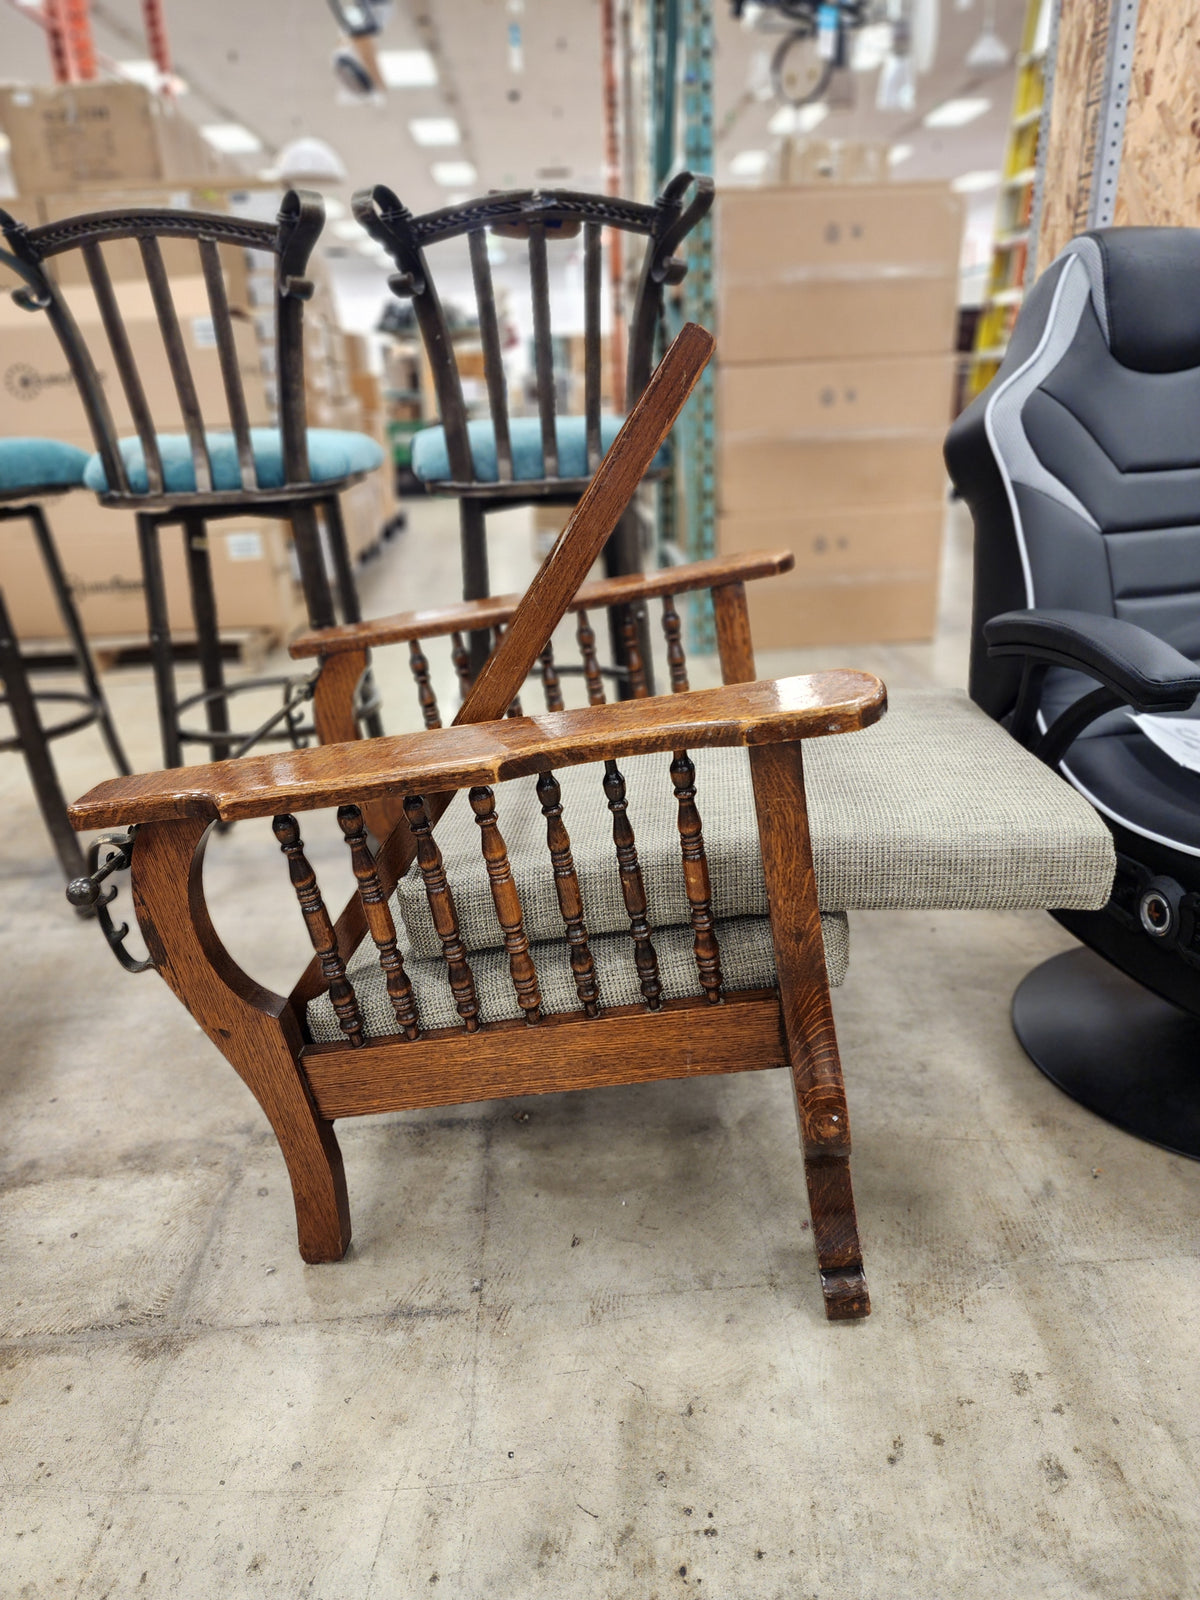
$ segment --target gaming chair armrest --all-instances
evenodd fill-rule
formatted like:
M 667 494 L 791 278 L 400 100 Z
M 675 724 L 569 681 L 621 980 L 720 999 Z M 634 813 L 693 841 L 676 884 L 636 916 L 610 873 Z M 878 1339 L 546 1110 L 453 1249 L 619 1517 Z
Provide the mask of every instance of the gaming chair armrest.
M 1069 609 L 1033 609 L 1003 613 L 990 619 L 982 628 L 990 656 L 1022 656 L 1034 663 L 1060 666 L 1086 673 L 1125 704 L 1141 711 L 1171 711 L 1187 709 L 1200 695 L 1200 669 L 1174 647 L 1135 624 L 1122 619 Z

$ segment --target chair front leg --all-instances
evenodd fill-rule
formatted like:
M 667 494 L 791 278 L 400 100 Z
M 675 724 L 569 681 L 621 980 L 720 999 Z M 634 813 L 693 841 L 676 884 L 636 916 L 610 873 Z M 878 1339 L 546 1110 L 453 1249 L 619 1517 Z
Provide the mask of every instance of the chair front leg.
M 303 1039 L 288 1000 L 261 987 L 239 968 L 217 938 L 203 895 L 202 864 L 208 825 L 201 819 L 145 823 L 138 830 L 130 874 L 140 929 L 159 974 L 246 1083 L 266 1115 L 279 1142 L 293 1190 L 300 1254 L 312 1264 L 340 1259 L 349 1245 L 351 1230 L 343 1164 L 332 1123 L 321 1118 L 311 1098 L 298 1061 Z
M 863 1267 L 849 1167 L 851 1147 L 848 1110 L 832 1012 L 804 790 L 801 743 L 756 746 L 749 751 L 782 1013 L 810 1201 L 813 1231 L 827 1316 L 832 1320 L 867 1316 L 870 1303 Z

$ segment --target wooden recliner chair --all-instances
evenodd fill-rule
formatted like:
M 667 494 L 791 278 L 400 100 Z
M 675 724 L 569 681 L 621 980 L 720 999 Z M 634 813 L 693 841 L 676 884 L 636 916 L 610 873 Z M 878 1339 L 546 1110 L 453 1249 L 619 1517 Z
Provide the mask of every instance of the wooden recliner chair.
M 786 1065 L 791 1069 L 826 1312 L 835 1319 L 869 1312 L 851 1188 L 849 1122 L 828 992 L 845 967 L 844 916 L 821 919 L 805 805 L 802 740 L 867 727 L 885 710 L 884 686 L 868 674 L 841 672 L 689 692 L 677 636 L 670 651 L 676 694 L 524 718 L 509 709 L 539 657 L 546 691 L 546 644 L 588 572 L 709 357 L 711 337 L 691 326 L 675 341 L 523 600 L 475 602 L 506 630 L 451 727 L 116 780 L 97 787 L 71 809 L 77 828 L 137 825 L 130 862 L 137 916 L 154 965 L 254 1093 L 276 1132 L 292 1182 L 301 1254 L 311 1263 L 340 1259 L 351 1238 L 345 1178 L 332 1124 L 338 1117 L 515 1095 Z M 202 893 L 203 846 L 214 822 L 271 816 L 317 954 L 288 997 L 269 992 L 239 968 L 217 938 Z M 294 813 L 336 805 L 359 890 L 336 922 L 327 913 Z M 689 750 L 710 758 L 747 748 L 757 830 L 743 802 L 738 840 L 706 839 L 700 818 L 706 795 Z M 725 677 L 737 679 L 749 658 L 743 578 L 781 564 L 767 560 L 672 576 L 678 586 L 715 585 Z M 494 786 L 513 778 L 546 843 L 555 938 L 541 935 L 547 906 L 514 875 L 502 830 L 519 821 Z M 598 851 L 599 839 L 572 821 L 571 770 L 590 771 L 609 842 L 608 878 L 620 923 L 575 860 Z M 676 840 L 670 886 L 660 832 L 649 853 L 631 767 L 658 754 L 659 805 Z M 462 788 L 469 792 L 445 821 L 451 832 L 464 818 L 482 850 L 469 882 L 448 880 L 439 819 Z M 354 647 L 327 653 L 317 712 L 342 717 L 362 658 Z M 732 875 L 759 844 L 763 874 L 740 903 Z M 483 949 L 471 929 L 490 917 L 495 938 Z M 649 593 L 664 579 L 615 579 Z M 366 830 L 387 831 L 385 843 L 374 853 Z M 676 905 L 672 923 L 656 920 L 656 906 Z

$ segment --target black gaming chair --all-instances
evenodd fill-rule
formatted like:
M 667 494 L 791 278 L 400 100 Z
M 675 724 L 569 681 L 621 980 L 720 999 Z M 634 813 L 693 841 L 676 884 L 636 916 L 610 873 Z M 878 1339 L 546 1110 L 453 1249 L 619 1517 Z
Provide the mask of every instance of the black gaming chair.
M 1045 963 L 1026 978 L 1013 1000 L 1014 1029 L 1033 1061 L 1068 1094 L 1120 1127 L 1188 1156 L 1200 1155 L 1200 774 L 1176 763 L 1134 724 L 1129 710 L 1200 720 L 1200 238 L 1197 229 L 1102 229 L 1074 239 L 1031 289 L 996 378 L 952 427 L 946 446 L 948 471 L 975 519 L 975 575 L 970 692 L 975 701 L 1074 785 L 1108 819 L 1119 856 L 1111 903 L 1101 912 L 1055 914 L 1086 946 Z

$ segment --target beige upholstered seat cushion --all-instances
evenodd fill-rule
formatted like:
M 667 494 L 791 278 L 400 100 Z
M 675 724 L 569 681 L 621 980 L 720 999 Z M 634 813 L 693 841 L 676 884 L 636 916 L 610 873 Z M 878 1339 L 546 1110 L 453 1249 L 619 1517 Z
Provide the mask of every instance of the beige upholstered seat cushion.
M 773 987 L 775 971 L 769 924 L 765 918 L 741 918 L 722 924 L 718 930 L 727 991 Z M 609 1007 L 638 1004 L 641 997 L 628 934 L 595 937 L 590 943 L 602 1005 Z M 396 1033 L 396 1024 L 374 948 L 368 938 L 347 966 L 369 1037 Z M 520 1018 L 504 950 L 492 948 L 473 952 L 469 958 L 484 1022 Z M 458 1022 L 443 960 L 424 960 L 407 955 L 405 959 L 423 1029 L 454 1026 Z M 666 999 L 700 994 L 690 928 L 665 927 L 652 935 Z M 553 1014 L 580 1010 L 565 942 L 561 939 L 531 947 L 542 995 L 544 1013 Z M 842 983 L 848 966 L 848 929 L 846 915 L 835 913 L 821 917 L 830 985 Z M 314 1041 L 335 1042 L 343 1037 L 327 994 L 309 1003 L 308 1020 Z
M 1079 794 L 1019 746 L 959 691 L 922 691 L 897 694 L 882 722 L 863 732 L 814 739 L 805 743 L 806 780 L 820 900 L 823 909 L 1092 909 L 1106 903 L 1116 865 L 1111 836 L 1095 812 Z M 764 917 L 767 910 L 747 754 L 742 750 L 696 750 L 696 787 L 718 918 Z M 666 753 L 621 762 L 653 929 L 688 921 L 669 767 Z M 602 765 L 560 770 L 563 806 L 591 934 L 625 933 L 627 925 L 602 783 Z M 495 805 L 532 942 L 560 940 L 562 926 L 533 778 L 498 786 Z M 457 797 L 436 829 L 467 949 L 496 947 L 502 940 L 481 860 L 479 831 L 463 794 Z M 418 958 L 441 957 L 420 876 L 414 868 L 398 888 L 395 902 Z

